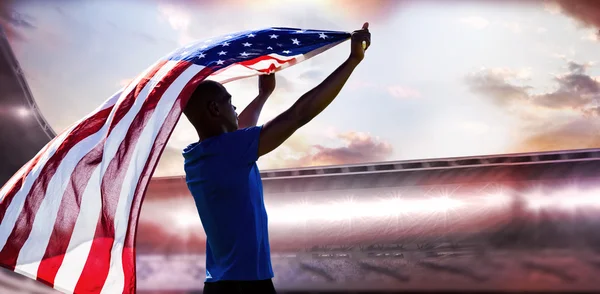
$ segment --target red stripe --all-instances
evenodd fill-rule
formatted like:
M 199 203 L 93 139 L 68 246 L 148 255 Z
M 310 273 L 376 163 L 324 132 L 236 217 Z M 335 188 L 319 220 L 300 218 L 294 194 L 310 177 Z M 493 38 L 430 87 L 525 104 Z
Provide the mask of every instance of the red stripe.
M 102 179 L 101 190 L 101 195 L 103 211 L 98 222 L 94 239 L 85 265 L 75 289 L 75 293 L 100 293 L 105 282 L 110 268 L 111 251 L 114 241 L 114 218 L 125 176 L 137 142 L 148 121 L 151 117 L 158 103 L 167 89 L 192 63 L 186 62 L 180 62 L 161 80 L 155 86 L 142 106 L 141 111 L 137 114 L 128 130 L 115 155 L 109 164 Z
M 110 109 L 108 109 L 97 113 L 74 128 L 72 132 L 65 139 L 43 168 L 39 176 L 34 182 L 25 200 L 24 206 L 8 239 L 6 244 L 0 253 L 0 263 L 7 268 L 14 270 L 19 252 L 29 235 L 32 229 L 33 221 L 41 203 L 44 198 L 48 183 L 54 175 L 59 165 L 72 147 L 84 139 L 100 130 L 110 113 Z
M 210 68 L 205 68 L 196 75 L 183 89 L 160 130 L 154 143 L 148 160 L 137 184 L 129 216 L 128 227 L 123 250 L 122 261 L 124 273 L 124 288 L 123 293 L 135 293 L 136 288 L 135 269 L 135 253 L 136 231 L 141 207 L 149 181 L 165 148 L 166 144 L 172 133 L 182 113 L 182 106 L 186 104 L 198 84 L 211 74 L 213 70 Z
M 159 63 L 146 74 L 132 91 L 125 97 L 116 110 L 107 134 L 99 144 L 79 161 L 70 177 L 70 181 L 63 195 L 51 236 L 43 258 L 38 268 L 37 276 L 37 280 L 52 287 L 57 273 L 62 263 L 72 236 L 76 221 L 79 214 L 81 202 L 81 198 L 86 188 L 92 173 L 95 170 L 102 159 L 104 147 L 104 142 L 114 127 L 125 115 L 131 108 L 135 101 L 137 96 L 143 89 L 149 81 L 160 69 L 166 62 Z

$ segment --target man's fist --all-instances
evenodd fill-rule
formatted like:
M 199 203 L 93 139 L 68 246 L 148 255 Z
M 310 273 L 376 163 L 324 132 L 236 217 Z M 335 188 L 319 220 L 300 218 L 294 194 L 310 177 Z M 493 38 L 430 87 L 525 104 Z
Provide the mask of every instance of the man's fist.
M 259 95 L 268 96 L 272 94 L 275 88 L 276 84 L 275 74 L 273 72 L 272 74 L 264 75 L 260 75 L 259 78 Z
M 371 35 L 368 29 L 369 23 L 367 22 L 363 24 L 362 29 L 354 31 L 351 36 L 351 51 L 350 58 L 354 61 L 359 62 L 363 60 L 364 56 L 364 52 L 369 48 L 371 41 Z

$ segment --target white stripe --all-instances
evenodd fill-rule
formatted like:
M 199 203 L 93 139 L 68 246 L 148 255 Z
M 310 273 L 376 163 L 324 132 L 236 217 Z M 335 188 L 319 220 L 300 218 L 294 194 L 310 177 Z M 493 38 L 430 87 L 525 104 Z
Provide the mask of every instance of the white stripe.
M 283 56 L 276 54 L 269 54 L 268 56 L 279 59 L 277 60 L 273 59 L 262 60 L 253 65 L 248 66 L 242 65 L 236 63 L 231 65 L 212 74 L 209 79 L 222 83 L 226 83 L 260 74 L 260 70 L 268 69 L 272 64 L 276 67 L 275 71 L 279 71 L 292 65 L 290 61 L 295 59 L 294 64 L 301 62 L 305 60 L 305 56 L 301 54 L 292 56 Z M 281 64 L 278 60 L 282 60 L 285 62 Z
M 74 169 L 81 159 L 95 147 L 104 137 L 110 124 L 108 119 L 100 130 L 78 143 L 71 149 L 60 163 L 56 170 L 55 175 L 51 178 L 41 204 L 34 218 L 31 232 L 19 253 L 15 270 L 17 272 L 34 279 L 37 277 L 37 270 L 46 250 L 57 216 L 61 201 Z M 119 98 L 127 95 L 135 88 L 132 86 L 116 93 L 104 102 L 96 111 L 92 112 L 77 122 L 68 131 L 63 133 L 62 136 L 66 136 L 70 134 L 74 128 L 100 111 L 108 108 L 114 105 Z M 144 75 L 140 75 L 137 80 L 139 82 Z M 114 109 L 111 114 L 116 112 Z
M 63 195 L 70 181 L 70 177 L 79 161 L 99 143 L 108 129 L 109 124 L 105 123 L 100 130 L 81 141 L 71 148 L 59 164 L 54 175 L 48 183 L 47 190 L 43 192 L 45 195 L 36 214 L 33 219 L 32 230 L 26 241 L 18 254 L 17 263 L 14 271 L 35 279 L 39 265 L 45 253 L 56 219 Z M 113 105 L 116 98 L 120 96 L 123 92 L 117 92 L 102 105 L 98 110 L 105 109 Z M 98 112 L 94 111 L 74 125 L 80 124 Z M 67 135 L 72 132 L 73 126 L 69 131 L 62 135 Z
M 169 62 L 163 66 L 145 86 L 136 98 L 134 103 L 129 111 L 115 127 L 104 143 L 104 151 L 102 161 L 94 172 L 82 197 L 81 208 L 69 245 L 62 264 L 58 271 L 55 281 L 55 288 L 67 292 L 73 292 L 75 288 L 87 260 L 91 244 L 86 242 L 93 240 L 99 216 L 99 212 L 93 211 L 88 212 L 84 211 L 94 209 L 88 206 L 101 206 L 101 185 L 103 176 L 110 161 L 114 157 L 119 146 L 125 137 L 128 130 L 133 120 L 141 108 L 149 93 L 156 85 L 176 64 L 176 62 Z M 130 85 L 132 89 L 139 81 L 143 75 L 140 75 L 139 80 Z M 113 121 L 109 117 L 108 122 Z M 93 189 L 88 189 L 93 186 Z
M 94 111 L 89 114 L 77 122 L 71 125 L 68 129 L 58 136 L 54 142 L 50 142 L 47 144 L 51 144 L 45 153 L 27 176 L 19 191 L 15 194 L 11 203 L 7 209 L 3 220 L 0 224 L 0 251 L 4 247 L 9 236 L 13 229 L 17 219 L 20 214 L 24 204 L 26 196 L 28 195 L 33 183 L 39 176 L 39 174 L 48 161 L 54 154 L 59 146 L 63 143 L 65 138 L 82 122 L 94 115 L 98 111 Z M 8 183 L 0 190 L 1 200 L 5 196 L 9 189 L 14 183 L 16 179 L 23 176 L 26 169 L 25 168 L 17 173 L 21 176 L 11 178 L 10 183 Z M 121 95 L 122 91 L 119 91 L 106 101 L 98 110 L 106 109 L 114 104 L 117 96 Z M 44 148 L 42 148 L 38 153 L 42 153 Z M 31 165 L 31 160 L 25 165 Z
M 22 210 L 27 196 L 34 182 L 38 177 L 41 171 L 51 157 L 62 143 L 67 135 L 66 131 L 56 139 L 48 149 L 46 153 L 42 156 L 38 162 L 38 164 L 33 167 L 29 175 L 25 179 L 20 190 L 15 194 L 11 202 L 7 208 L 3 219 L 0 223 L 0 250 L 2 250 L 6 244 L 9 236 L 14 228 L 16 221 Z
M 97 167 L 92 174 L 91 179 L 82 195 L 80 211 L 74 228 L 74 232 L 70 242 L 62 264 L 57 273 L 54 283 L 54 288 L 65 293 L 73 293 L 77 282 L 86 262 L 95 234 L 96 228 L 102 205 L 101 200 L 97 195 L 96 191 L 100 190 L 100 184 L 99 177 L 101 168 Z
M 39 264 L 42 260 L 54 227 L 61 201 L 66 189 L 71 182 L 70 179 L 75 168 L 82 158 L 97 146 L 102 140 L 108 130 L 109 125 L 107 122 L 99 131 L 76 144 L 67 154 L 57 167 L 56 172 L 49 182 L 43 199 L 33 221 L 32 230 L 28 238 L 24 244 L 19 254 L 15 271 L 22 274 L 35 278 L 38 270 Z
M 192 65 L 182 73 L 168 89 L 161 98 L 155 110 L 141 134 L 135 148 L 131 161 L 127 166 L 127 171 L 123 183 L 123 187 L 129 187 L 126 189 L 122 189 L 119 198 L 114 220 L 115 230 L 115 238 L 112 249 L 109 273 L 101 293 L 119 293 L 123 292 L 124 286 L 124 275 L 122 261 L 122 253 L 126 236 L 131 207 L 137 184 L 147 161 L 157 136 L 179 95 L 185 86 L 197 73 L 201 71 L 204 67 L 196 65 Z

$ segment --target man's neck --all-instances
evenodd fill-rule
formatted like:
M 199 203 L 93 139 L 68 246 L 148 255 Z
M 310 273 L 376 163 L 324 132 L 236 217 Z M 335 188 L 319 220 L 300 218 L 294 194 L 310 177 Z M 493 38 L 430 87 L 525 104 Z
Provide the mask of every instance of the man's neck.
M 197 130 L 197 131 L 199 138 L 199 142 L 201 142 L 210 138 L 216 137 L 229 132 L 225 126 L 220 126 L 211 130 L 205 130 L 201 132 Z

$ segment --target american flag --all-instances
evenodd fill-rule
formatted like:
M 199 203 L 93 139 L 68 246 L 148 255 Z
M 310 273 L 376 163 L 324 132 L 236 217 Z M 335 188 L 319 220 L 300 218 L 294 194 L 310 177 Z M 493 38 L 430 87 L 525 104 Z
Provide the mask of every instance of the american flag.
M 162 152 L 182 113 L 182 108 L 199 82 L 208 78 L 224 83 L 246 77 L 278 71 L 312 57 L 351 38 L 348 32 L 307 30 L 291 28 L 269 28 L 231 34 L 193 43 L 178 49 L 155 63 L 97 109 L 65 130 L 50 142 L 30 161 L 21 168 L 0 190 L 0 265 L 6 268 L 42 282 L 64 293 L 134 293 L 136 288 L 135 269 L 135 246 L 136 226 L 145 191 Z

